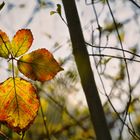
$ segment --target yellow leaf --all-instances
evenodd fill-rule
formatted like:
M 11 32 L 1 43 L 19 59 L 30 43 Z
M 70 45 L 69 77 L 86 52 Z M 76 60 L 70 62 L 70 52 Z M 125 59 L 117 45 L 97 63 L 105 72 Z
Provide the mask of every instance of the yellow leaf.
M 9 49 L 11 44 L 10 45 L 10 41 L 6 33 L 1 30 L 0 31 L 0 57 L 8 58 L 8 57 L 10 53 Z
M 49 80 L 51 80 L 59 71 L 63 70 L 59 65 L 56 60 L 55 60 L 53 56 L 48 50 L 44 49 L 39 49 L 37 50 L 32 52 L 21 57 L 18 61 L 18 68 L 20 71 L 22 73 L 29 78 L 33 80 L 37 80 L 43 82 Z
M 35 118 L 37 114 L 39 107 L 39 101 L 36 92 L 36 90 L 31 83 L 23 79 L 19 78 L 10 78 L 0 84 L 0 122 L 4 122 L 5 123 L 11 128 L 15 131 L 18 132 L 24 131 L 28 128 Z
M 12 45 L 12 46 L 11 50 L 14 57 L 18 57 L 27 52 L 31 46 L 33 41 L 33 36 L 30 30 L 28 29 L 22 29 L 18 31 L 17 32 L 13 39 L 11 43 Z

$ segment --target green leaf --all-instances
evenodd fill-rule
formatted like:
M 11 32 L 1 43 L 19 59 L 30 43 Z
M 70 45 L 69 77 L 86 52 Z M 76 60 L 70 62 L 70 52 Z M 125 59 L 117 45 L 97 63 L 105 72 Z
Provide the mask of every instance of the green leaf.
M 51 11 L 50 14 L 51 15 L 56 14 L 54 13 L 58 13 L 55 11 Z
M 57 10 L 56 8 L 57 13 L 61 16 L 61 5 L 59 4 L 57 4 Z

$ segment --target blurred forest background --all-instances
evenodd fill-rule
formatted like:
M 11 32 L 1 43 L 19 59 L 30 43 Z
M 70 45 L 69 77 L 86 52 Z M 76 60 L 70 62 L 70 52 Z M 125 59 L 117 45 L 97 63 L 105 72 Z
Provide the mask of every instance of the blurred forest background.
M 113 140 L 139 140 L 140 138 L 140 87 L 140 57 L 139 53 L 140 27 L 140 0 L 76 0 L 77 6 L 86 43 L 95 77 L 96 83 L 103 105 L 107 121 Z M 32 31 L 34 38 L 33 46 L 31 51 L 42 47 L 47 49 L 52 52 L 55 58 L 57 59 L 64 69 L 64 71 L 60 72 L 53 80 L 44 83 L 34 82 L 34 83 L 38 89 L 41 105 L 38 115 L 33 124 L 25 134 L 24 140 L 94 140 L 95 136 L 86 101 L 81 87 L 80 82 L 72 52 L 71 43 L 68 31 L 68 28 L 65 23 L 66 21 L 63 6 L 61 0 L 4 0 L 5 4 L 0 13 L 0 29 L 4 31 L 12 38 L 16 31 L 23 28 L 28 28 Z M 1 82 L 11 75 L 11 65 L 5 60 L 0 59 L 0 80 Z M 1 125 L 1 132 L 5 134 L 10 139 L 15 140 L 19 140 L 20 135 L 17 134 L 3 125 Z M 58 11 L 58 3 L 60 5 L 61 15 Z M 17 71 L 16 74 L 26 78 Z M 0 140 L 4 140 L 4 136 L 0 136 Z M 4 2 L 1 0 L 0 3 Z

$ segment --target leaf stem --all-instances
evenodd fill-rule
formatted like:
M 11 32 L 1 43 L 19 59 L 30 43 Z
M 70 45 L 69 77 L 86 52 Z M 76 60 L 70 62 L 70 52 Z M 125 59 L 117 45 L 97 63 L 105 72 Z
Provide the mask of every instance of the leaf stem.
M 22 132 L 22 135 L 21 140 L 23 140 L 25 135 L 25 132 Z
M 100 56 L 104 57 L 108 57 L 113 58 L 124 60 L 124 59 L 130 61 L 136 62 L 140 63 L 140 60 L 138 60 L 131 58 L 118 56 L 111 55 L 103 54 L 89 54 L 89 56 L 99 56 L 100 58 Z
M 12 68 L 12 74 L 14 87 L 15 95 L 17 106 L 18 110 L 17 108 L 18 112 L 18 118 L 20 121 L 19 115 L 20 117 L 19 112 L 19 107 L 17 95 L 16 87 L 15 78 L 15 74 L 14 63 L 14 59 L 15 59 L 11 53 Z
M 12 55 L 11 54 L 11 58 L 10 58 L 12 61 L 12 74 L 13 80 L 15 78 L 15 74 L 14 65 L 14 59 Z
M 42 107 L 40 99 L 39 100 L 40 104 L 41 112 L 42 117 L 45 129 L 48 140 L 51 140 L 47 126 L 45 119 L 45 116 L 43 111 L 43 107 Z

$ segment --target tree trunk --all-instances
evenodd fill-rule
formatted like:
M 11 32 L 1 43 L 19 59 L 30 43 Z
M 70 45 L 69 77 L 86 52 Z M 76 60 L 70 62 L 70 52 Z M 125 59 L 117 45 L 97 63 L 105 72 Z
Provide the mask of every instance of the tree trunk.
M 93 124 L 96 135 L 97 140 L 111 140 L 111 137 L 107 125 L 103 109 L 100 99 L 95 82 L 89 59 L 89 56 L 86 47 L 82 31 L 78 14 L 74 0 L 62 0 L 64 7 L 65 12 L 68 25 L 71 39 L 73 48 L 73 53 L 77 67 L 80 77 L 82 86 L 85 93 L 86 98 L 91 116 L 91 120 Z

